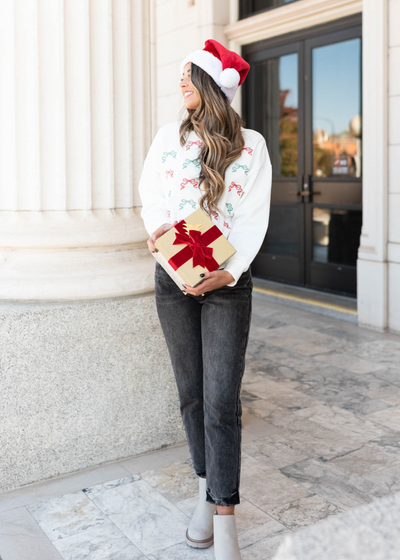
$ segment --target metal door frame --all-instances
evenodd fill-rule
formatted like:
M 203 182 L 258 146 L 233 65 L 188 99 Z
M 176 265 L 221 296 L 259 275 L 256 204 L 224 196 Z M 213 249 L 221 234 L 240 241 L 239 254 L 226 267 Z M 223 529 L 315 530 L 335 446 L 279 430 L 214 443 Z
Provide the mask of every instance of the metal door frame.
M 312 82 L 311 77 L 312 67 L 312 48 L 332 44 L 353 38 L 361 37 L 361 13 L 313 27 L 249 44 L 242 47 L 242 57 L 252 65 L 263 60 L 297 52 L 298 56 L 298 166 L 297 188 L 300 193 L 307 176 L 313 173 L 312 116 Z M 312 209 L 314 205 L 311 196 L 308 203 L 302 199 L 303 210 L 299 224 L 299 237 L 298 252 L 300 285 L 306 286 L 311 284 L 312 248 Z M 254 115 L 255 106 L 248 102 L 252 90 L 255 76 L 250 72 L 249 79 L 244 82 L 242 93 L 242 115 L 245 122 L 254 122 Z M 362 179 L 348 178 L 346 182 L 343 181 L 343 189 L 348 184 L 359 183 L 362 190 Z M 317 207 L 341 208 L 345 204 L 320 203 Z M 338 266 L 317 262 L 316 266 L 326 267 L 326 271 L 331 268 L 330 274 L 334 274 L 334 270 Z M 278 178 L 274 182 L 291 182 L 286 178 Z M 334 178 L 325 178 L 325 183 L 333 182 Z M 280 257 L 280 263 L 284 266 L 284 257 Z M 354 267 L 348 266 L 348 270 L 354 272 Z M 347 208 L 351 209 L 351 205 L 347 204 Z M 296 202 L 300 204 L 300 197 Z M 359 206 L 353 207 L 359 209 Z

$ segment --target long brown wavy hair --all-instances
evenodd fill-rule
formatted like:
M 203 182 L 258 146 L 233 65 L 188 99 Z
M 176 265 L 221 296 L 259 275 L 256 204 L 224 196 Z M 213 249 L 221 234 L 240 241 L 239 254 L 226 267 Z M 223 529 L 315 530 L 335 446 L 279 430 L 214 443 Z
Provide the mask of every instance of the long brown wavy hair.
M 183 147 L 189 134 L 193 129 L 203 144 L 198 158 L 201 166 L 198 189 L 203 185 L 203 193 L 199 201 L 200 208 L 208 214 L 219 210 L 218 204 L 225 190 L 225 172 L 229 165 L 240 156 L 245 143 L 241 128 L 245 126 L 245 122 L 231 106 L 226 96 L 210 75 L 195 64 L 191 62 L 191 81 L 200 98 L 200 103 L 196 109 L 187 109 L 188 115 L 180 125 L 180 142 Z M 199 126 L 202 120 L 203 128 Z

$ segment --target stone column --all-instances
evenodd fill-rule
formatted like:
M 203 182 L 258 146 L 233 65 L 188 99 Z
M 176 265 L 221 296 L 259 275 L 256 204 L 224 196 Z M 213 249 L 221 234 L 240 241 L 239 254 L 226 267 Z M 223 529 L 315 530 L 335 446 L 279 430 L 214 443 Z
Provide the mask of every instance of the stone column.
M 100 298 L 143 293 L 152 289 L 154 262 L 144 242 L 148 237 L 139 214 L 140 200 L 136 188 L 143 162 L 152 137 L 152 91 L 150 55 L 150 3 L 146 0 L 3 0 L 0 4 L 0 66 L 1 78 L 0 101 L 0 300 L 62 300 Z
M 388 323 L 388 268 L 387 264 L 388 222 L 388 66 L 388 0 L 377 2 L 373 0 L 363 0 L 363 125 L 362 129 L 363 139 L 363 223 L 357 265 L 357 295 L 359 324 L 383 331 L 387 329 Z
M 136 188 L 147 151 L 156 130 L 154 111 L 154 0 L 0 0 L 0 393 L 1 397 L 0 416 L 0 492 L 38 481 L 178 443 L 185 439 L 175 381 L 167 349 L 156 312 L 153 284 L 155 262 L 146 245 L 147 234 L 140 219 L 140 201 Z

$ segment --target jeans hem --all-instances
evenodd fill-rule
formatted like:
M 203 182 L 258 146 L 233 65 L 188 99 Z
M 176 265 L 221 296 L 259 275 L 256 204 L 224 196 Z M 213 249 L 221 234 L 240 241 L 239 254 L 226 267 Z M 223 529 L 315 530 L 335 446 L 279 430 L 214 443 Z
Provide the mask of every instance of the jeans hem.
M 206 501 L 215 505 L 222 506 L 232 506 L 240 504 L 240 501 L 239 492 L 237 491 L 231 496 L 229 498 L 215 499 L 212 497 L 208 489 L 206 489 Z
M 196 475 L 199 477 L 206 478 L 206 472 L 199 472 L 201 473 L 196 472 Z

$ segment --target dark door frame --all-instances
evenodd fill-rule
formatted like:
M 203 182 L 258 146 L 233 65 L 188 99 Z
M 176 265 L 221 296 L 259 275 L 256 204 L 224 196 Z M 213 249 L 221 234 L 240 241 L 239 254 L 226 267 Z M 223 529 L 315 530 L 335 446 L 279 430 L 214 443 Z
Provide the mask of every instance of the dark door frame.
M 362 178 L 348 177 L 344 180 L 338 181 L 335 177 L 319 178 L 312 178 L 313 172 L 313 160 L 312 117 L 313 113 L 312 100 L 312 79 L 306 79 L 304 88 L 305 100 L 305 121 L 308 125 L 305 129 L 305 174 L 310 184 L 310 191 L 323 192 L 316 200 L 311 196 L 306 204 L 306 214 L 305 219 L 306 223 L 311 223 L 313 208 L 340 208 L 345 205 L 348 210 L 359 209 L 362 201 Z M 353 284 L 353 290 L 356 291 L 356 279 L 354 267 L 327 263 L 322 264 L 312 260 L 312 233 L 311 228 L 307 228 L 305 246 L 306 256 L 305 284 L 320 288 L 324 286 L 329 289 L 334 285 L 338 287 L 338 291 L 345 291 L 339 287 Z M 324 34 L 305 39 L 304 43 L 305 53 L 305 76 L 312 77 L 312 49 L 361 37 L 362 33 L 362 25 L 353 25 L 343 29 L 331 29 L 330 33 L 326 30 Z M 340 203 L 329 201 L 329 191 L 339 194 L 340 189 Z M 361 96 L 361 115 L 362 113 L 362 94 Z
M 293 207 L 293 198 L 288 195 L 285 203 L 285 189 L 289 193 L 297 188 L 298 192 L 302 191 L 305 178 L 312 176 L 313 168 L 312 125 L 312 80 L 303 78 L 311 75 L 311 52 L 312 48 L 335 43 L 361 36 L 361 13 L 313 27 L 257 42 L 243 46 L 242 56 L 252 64 L 287 54 L 297 53 L 299 81 L 298 88 L 298 179 L 284 178 L 273 179 L 280 185 L 280 204 L 289 204 Z M 299 259 L 298 270 L 290 270 L 294 265 L 292 259 L 279 256 L 279 266 L 287 268 L 288 282 L 297 283 L 295 279 L 297 275 L 304 279 L 304 285 L 313 284 L 311 275 L 322 277 L 317 288 L 324 289 L 324 281 L 332 274 L 333 285 L 337 276 L 355 273 L 353 267 L 340 267 L 341 274 L 337 272 L 338 266 L 312 262 L 312 237 L 311 226 L 306 228 L 305 220 L 312 220 L 313 196 L 303 198 L 305 210 L 299 221 L 299 227 L 302 231 L 303 238 L 299 244 Z M 257 104 L 263 102 L 261 98 L 254 104 L 248 102 L 253 81 L 251 73 L 242 92 L 242 114 L 247 126 L 247 122 L 254 123 Z M 355 186 L 361 195 L 362 184 L 360 180 L 349 177 L 338 186 L 344 192 L 348 186 L 349 193 Z M 262 258 L 269 260 L 264 264 L 272 270 L 276 264 L 275 257 L 264 254 Z M 315 206 L 334 208 L 335 204 L 326 200 L 322 196 Z M 343 203 L 350 210 L 358 198 L 346 193 L 347 201 Z M 334 183 L 336 178 L 315 179 L 315 183 L 326 183 L 325 188 Z M 336 290 L 326 281 L 326 289 Z M 307 238 L 303 235 L 307 231 Z M 292 188 L 288 189 L 291 182 Z M 339 288 L 338 291 L 346 291 Z
M 304 73 L 304 41 L 295 41 L 278 45 L 255 52 L 251 56 L 251 64 L 255 65 L 266 60 L 297 53 L 298 75 L 298 107 L 304 103 L 304 89 L 303 82 L 300 78 Z M 273 271 L 282 269 L 289 283 L 298 284 L 305 274 L 304 265 L 305 260 L 304 243 L 298 243 L 298 258 L 280 255 L 279 257 L 265 253 L 263 255 L 264 263 L 258 262 L 258 266 Z M 272 179 L 274 184 L 279 184 L 279 204 L 291 207 L 298 205 L 297 198 L 293 197 L 293 192 L 299 192 L 302 188 L 304 169 L 304 142 L 298 141 L 298 177 L 280 177 Z M 261 96 L 262 92 L 255 84 L 256 77 L 255 72 L 249 74 L 247 89 L 253 91 L 255 102 L 248 104 L 250 122 L 254 124 L 256 117 L 256 110 L 263 102 Z M 304 112 L 298 112 L 298 138 L 304 138 Z M 304 227 L 303 217 L 299 215 L 298 230 L 298 239 L 302 238 Z M 274 196 L 275 189 L 272 189 L 272 205 L 275 201 Z

